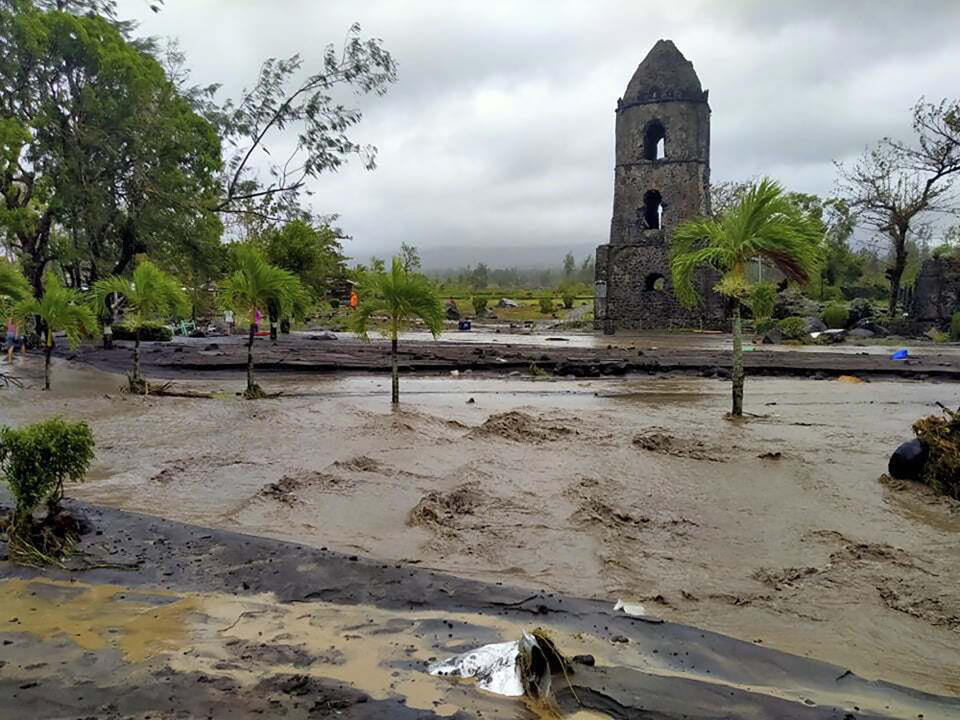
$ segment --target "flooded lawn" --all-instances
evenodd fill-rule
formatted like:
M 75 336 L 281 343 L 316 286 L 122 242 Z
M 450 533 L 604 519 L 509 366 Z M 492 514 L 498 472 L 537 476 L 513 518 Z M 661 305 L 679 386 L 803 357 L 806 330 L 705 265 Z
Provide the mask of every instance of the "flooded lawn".
M 403 377 L 401 412 L 390 413 L 388 377 L 264 378 L 265 389 L 284 392 L 281 398 L 251 403 L 235 399 L 240 383 L 210 379 L 201 386 L 223 393 L 213 400 L 137 398 L 119 394 L 120 377 L 57 363 L 53 391 L 3 390 L 2 421 L 22 423 L 56 414 L 90 421 L 98 442 L 97 465 L 88 482 L 68 494 L 94 503 L 391 561 L 404 561 L 466 577 L 607 600 L 635 600 L 662 617 L 844 666 L 868 678 L 880 678 L 935 693 L 960 695 L 960 512 L 911 489 L 896 490 L 878 482 L 892 448 L 909 437 L 912 420 L 934 411 L 936 400 L 956 405 L 955 386 L 912 382 L 874 383 L 748 378 L 746 410 L 755 414 L 739 424 L 722 419 L 730 401 L 727 383 L 701 378 L 564 380 L 471 377 Z

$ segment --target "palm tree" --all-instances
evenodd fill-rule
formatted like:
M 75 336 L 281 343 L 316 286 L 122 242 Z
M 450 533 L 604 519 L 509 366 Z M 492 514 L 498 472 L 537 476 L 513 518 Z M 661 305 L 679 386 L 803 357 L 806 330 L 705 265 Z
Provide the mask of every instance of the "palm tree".
M 122 302 L 123 324 L 135 333 L 133 364 L 132 374 L 128 377 L 131 392 L 147 392 L 149 385 L 141 376 L 140 365 L 140 346 L 142 329 L 151 323 L 185 315 L 189 312 L 189 303 L 186 295 L 175 278 L 161 270 L 149 260 L 143 259 L 136 265 L 131 278 L 113 276 L 96 282 L 93 287 L 93 299 L 95 308 L 103 308 L 111 295 L 118 296 Z
M 39 317 L 45 326 L 45 338 L 44 390 L 50 390 L 50 361 L 54 343 L 54 333 L 58 331 L 65 332 L 71 347 L 76 347 L 83 335 L 91 333 L 96 328 L 96 319 L 90 307 L 83 303 L 80 295 L 77 291 L 63 287 L 57 275 L 47 275 L 43 296 L 39 299 L 33 298 L 22 300 L 14 307 L 14 315 L 22 320 L 32 315 Z
M 391 340 L 392 383 L 391 403 L 395 406 L 399 403 L 398 336 L 400 331 L 416 319 L 422 320 L 434 337 L 438 337 L 442 330 L 444 318 L 443 304 L 433 284 L 423 275 L 406 271 L 400 258 L 394 257 L 390 272 L 371 272 L 366 275 L 360 289 L 361 302 L 352 322 L 353 329 L 361 339 L 368 340 L 368 326 L 373 316 L 386 316 L 389 326 L 380 332 Z
M 235 271 L 221 282 L 219 301 L 224 308 L 234 311 L 237 318 L 248 317 L 250 322 L 247 349 L 247 387 L 244 394 L 249 400 L 265 396 L 262 390 L 255 382 L 254 373 L 253 347 L 257 325 L 257 310 L 265 310 L 272 304 L 276 305 L 280 315 L 289 315 L 295 307 L 302 307 L 305 303 L 305 292 L 298 278 L 292 273 L 267 262 L 257 250 L 249 246 L 239 244 L 234 253 Z
M 675 292 L 679 300 L 689 306 L 695 306 L 700 300 L 695 281 L 698 269 L 709 267 L 723 275 L 715 290 L 731 299 L 733 319 L 733 361 L 732 416 L 742 416 L 744 376 L 742 348 L 741 305 L 751 291 L 746 276 L 747 265 L 755 259 L 760 259 L 777 268 L 791 282 L 806 283 L 818 267 L 823 230 L 821 224 L 790 200 L 776 181 L 766 178 L 751 186 L 738 203 L 719 218 L 697 218 L 683 223 L 674 230 L 671 248 L 671 267 Z

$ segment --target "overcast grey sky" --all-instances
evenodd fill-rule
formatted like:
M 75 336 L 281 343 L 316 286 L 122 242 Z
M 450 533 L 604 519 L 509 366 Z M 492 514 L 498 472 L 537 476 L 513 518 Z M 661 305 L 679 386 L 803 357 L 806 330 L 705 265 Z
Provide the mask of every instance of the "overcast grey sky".
M 633 0 L 167 0 L 161 14 L 150 13 L 144 0 L 120 0 L 121 16 L 140 19 L 143 34 L 178 37 L 198 83 L 222 82 L 224 98 L 252 83 L 264 58 L 302 53 L 308 67 L 317 65 L 325 44 L 341 41 L 351 21 L 360 21 L 365 35 L 380 37 L 399 64 L 399 81 L 386 96 L 359 99 L 365 117 L 354 136 L 379 148 L 378 169 L 368 173 L 355 164 L 314 184 L 313 208 L 319 213 L 338 212 L 342 228 L 354 237 L 347 252 L 359 259 L 396 252 L 402 240 L 419 246 L 429 266 L 485 261 L 499 265 L 529 265 L 539 254 L 555 263 L 570 249 L 580 257 L 607 239 L 612 205 L 614 106 L 636 67 L 658 38 L 671 38 L 693 64 L 710 96 L 712 112 L 712 178 L 718 180 L 771 175 L 793 190 L 828 194 L 835 183 L 832 160 L 850 158 L 883 135 L 909 136 L 909 109 L 921 94 L 931 99 L 960 95 L 960 0 L 671 0 L 657 3 Z

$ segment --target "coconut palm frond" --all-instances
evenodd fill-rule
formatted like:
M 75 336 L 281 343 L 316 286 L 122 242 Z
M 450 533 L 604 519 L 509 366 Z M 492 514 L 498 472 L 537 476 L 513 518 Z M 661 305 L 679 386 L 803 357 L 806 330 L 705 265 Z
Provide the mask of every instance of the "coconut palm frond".
M 65 332 L 71 347 L 76 347 L 83 336 L 92 333 L 96 327 L 96 319 L 90 307 L 84 303 L 80 293 L 72 289 L 64 287 L 56 275 L 51 274 L 46 278 L 44 294 L 39 300 L 34 298 L 21 301 L 15 307 L 14 316 L 22 320 L 32 315 L 39 316 L 51 332 L 48 335 L 48 343 L 52 342 L 52 333 L 58 331 Z
M 29 298 L 31 294 L 31 289 L 27 280 L 14 264 L 6 261 L 0 261 L 0 296 L 8 298 L 13 301 L 16 302 Z

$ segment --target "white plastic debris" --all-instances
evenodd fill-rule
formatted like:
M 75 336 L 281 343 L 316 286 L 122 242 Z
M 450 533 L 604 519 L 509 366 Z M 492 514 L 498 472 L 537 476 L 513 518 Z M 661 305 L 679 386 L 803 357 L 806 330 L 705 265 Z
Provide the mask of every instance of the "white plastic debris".
M 479 688 L 502 696 L 517 697 L 530 693 L 537 697 L 546 697 L 550 692 L 551 683 L 550 664 L 544 653 L 550 649 L 542 648 L 535 635 L 524 632 L 519 641 L 486 645 L 469 652 L 435 663 L 427 668 L 431 675 L 473 678 Z M 527 678 L 523 677 L 519 660 L 522 653 L 528 660 Z M 539 657 L 540 662 L 530 660 L 535 654 Z
M 622 611 L 626 614 L 638 617 L 644 617 L 647 615 L 645 607 L 641 603 L 631 602 L 625 602 L 621 599 L 618 599 L 614 607 L 614 611 Z
M 427 670 L 432 675 L 474 678 L 479 688 L 500 695 L 513 697 L 522 696 L 524 692 L 523 685 L 517 663 L 519 652 L 519 641 L 512 641 L 481 646 L 475 650 L 434 663 Z

